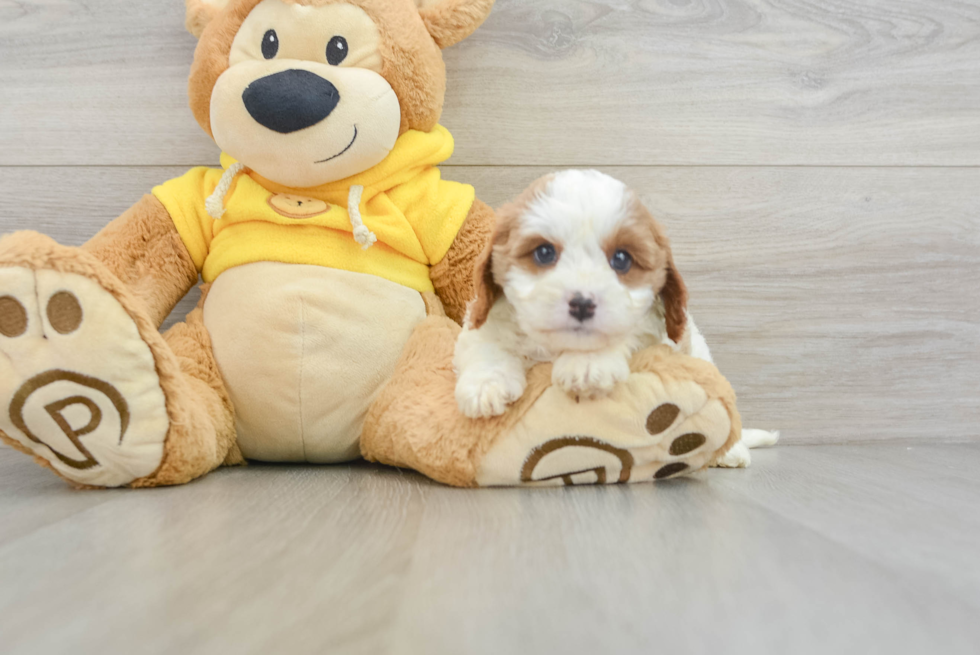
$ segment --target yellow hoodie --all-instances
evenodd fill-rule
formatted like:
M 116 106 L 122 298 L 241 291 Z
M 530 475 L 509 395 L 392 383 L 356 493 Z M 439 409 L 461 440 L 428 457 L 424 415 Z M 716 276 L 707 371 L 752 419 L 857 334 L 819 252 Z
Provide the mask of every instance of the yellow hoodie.
M 220 161 L 225 170 L 199 167 L 152 190 L 165 207 L 206 283 L 234 266 L 263 261 L 318 265 L 376 275 L 422 292 L 433 290 L 428 268 L 443 260 L 475 201 L 472 186 L 442 180 L 436 166 L 449 158 L 455 148 L 451 134 L 440 125 L 430 132 L 409 131 L 399 137 L 389 155 L 376 167 L 347 179 L 308 189 L 293 189 L 278 185 L 247 169 L 233 179 L 226 195 L 216 199 L 225 211 L 217 221 L 209 215 L 206 203 L 235 161 L 223 153 Z M 352 222 L 358 223 L 358 213 L 365 227 L 378 238 L 371 246 L 361 233 L 356 242 Z M 353 218 L 348 212 L 349 203 L 355 207 Z

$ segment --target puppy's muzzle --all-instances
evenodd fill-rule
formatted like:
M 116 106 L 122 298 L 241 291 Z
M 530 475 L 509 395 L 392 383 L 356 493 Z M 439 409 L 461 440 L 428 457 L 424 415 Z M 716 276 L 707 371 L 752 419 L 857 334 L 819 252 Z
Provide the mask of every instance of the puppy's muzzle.
M 256 122 L 269 129 L 282 134 L 289 134 L 315 125 L 327 118 L 340 102 L 340 95 L 336 87 L 329 81 L 309 71 L 296 69 L 290 69 L 257 79 L 244 90 L 242 97 L 246 109 Z
M 596 309 L 594 301 L 580 294 L 576 294 L 569 302 L 569 314 L 578 321 L 583 322 L 594 317 Z

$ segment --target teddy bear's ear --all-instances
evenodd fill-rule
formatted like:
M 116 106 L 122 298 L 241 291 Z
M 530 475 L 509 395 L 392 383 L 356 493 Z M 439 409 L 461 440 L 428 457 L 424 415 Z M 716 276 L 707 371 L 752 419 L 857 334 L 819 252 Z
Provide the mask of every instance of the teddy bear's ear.
M 472 34 L 490 14 L 495 0 L 415 0 L 417 6 L 428 31 L 438 46 L 443 49 L 458 43 Z
M 196 37 L 199 38 L 207 25 L 227 4 L 229 0 L 186 0 L 186 18 L 185 25 L 187 30 Z

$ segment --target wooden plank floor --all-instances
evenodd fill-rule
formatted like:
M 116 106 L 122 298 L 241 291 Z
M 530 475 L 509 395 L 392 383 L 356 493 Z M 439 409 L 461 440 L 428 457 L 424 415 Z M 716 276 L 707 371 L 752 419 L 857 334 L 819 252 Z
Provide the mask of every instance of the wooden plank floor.
M 412 473 L 363 465 L 324 467 L 255 466 L 223 470 L 185 487 L 146 491 L 76 492 L 11 450 L 0 450 L 0 647 L 4 653 L 422 653 L 730 653 L 734 654 L 975 653 L 980 649 L 980 561 L 976 554 L 980 539 L 980 444 L 792 446 L 757 452 L 754 469 L 709 472 L 696 478 L 654 485 L 543 490 L 458 490 L 442 487 Z

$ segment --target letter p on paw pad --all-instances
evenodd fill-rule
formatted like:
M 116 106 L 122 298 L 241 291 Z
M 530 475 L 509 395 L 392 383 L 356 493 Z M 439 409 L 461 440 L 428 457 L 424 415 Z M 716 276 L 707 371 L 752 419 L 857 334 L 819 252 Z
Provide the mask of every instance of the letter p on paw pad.
M 71 273 L 5 266 L 0 269 L 0 431 L 7 440 L 47 461 L 61 476 L 80 484 L 100 486 L 121 486 L 154 472 L 160 465 L 169 424 L 166 403 L 150 348 L 142 339 L 135 323 L 116 298 L 91 278 Z

